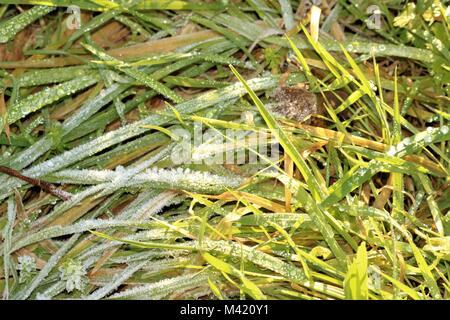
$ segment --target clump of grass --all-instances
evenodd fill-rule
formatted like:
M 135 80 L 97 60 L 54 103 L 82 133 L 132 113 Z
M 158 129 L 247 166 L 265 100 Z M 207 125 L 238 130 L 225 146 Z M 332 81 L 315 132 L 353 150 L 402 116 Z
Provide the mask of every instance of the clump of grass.
M 39 1 L 7 0 L 0 8 L 0 142 L 0 194 L 1 261 L 0 286 L 4 299 L 190 299 L 447 299 L 450 293 L 449 148 L 449 80 L 450 70 L 448 9 L 440 1 L 418 1 L 401 8 L 394 4 L 383 5 L 380 17 L 367 16 L 368 2 L 338 1 L 331 7 L 305 8 L 303 1 L 131 2 Z M 310 91 L 317 113 L 304 110 L 308 118 L 277 110 L 283 104 L 272 99 L 279 88 Z M 69 5 L 79 6 L 81 15 L 66 11 Z M 192 140 L 199 133 L 203 140 L 190 149 Z M 72 19 L 80 19 L 80 29 L 72 29 Z M 67 198 L 56 197 L 53 189 Z

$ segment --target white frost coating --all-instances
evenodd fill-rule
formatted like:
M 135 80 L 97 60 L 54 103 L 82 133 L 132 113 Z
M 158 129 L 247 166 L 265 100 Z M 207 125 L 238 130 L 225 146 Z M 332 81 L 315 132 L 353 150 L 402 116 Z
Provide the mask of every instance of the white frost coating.
M 170 205 L 177 196 L 176 192 L 168 191 L 155 195 L 154 191 L 148 191 L 143 193 L 142 193 L 132 202 L 114 219 L 119 224 L 115 226 L 120 226 L 121 221 L 129 224 L 129 226 L 133 226 L 135 220 L 136 226 L 145 221 L 150 216 L 157 213 L 165 206 Z M 126 238 L 127 240 L 150 239 L 161 239 L 168 235 L 164 229 L 152 229 L 152 230 L 136 233 Z M 82 254 L 81 258 L 87 257 L 98 252 L 101 252 L 111 247 L 123 244 L 117 241 L 108 241 L 108 242 L 97 245 Z M 110 225 L 109 227 L 115 227 Z
M 226 138 L 217 133 L 211 140 L 204 143 L 200 145 L 194 147 L 192 151 L 191 160 L 195 162 L 199 161 L 219 155 L 218 159 L 222 164 L 225 159 L 219 156 L 224 154 L 224 153 L 241 149 L 245 149 L 256 146 L 260 145 L 258 137 L 254 132 L 246 131 L 241 132 L 234 132 L 235 136 L 233 137 Z M 234 141 L 230 141 L 230 139 Z
M 432 143 L 448 133 L 448 127 L 444 126 L 440 128 L 427 127 L 425 131 L 420 132 L 410 137 L 405 138 L 396 145 L 390 146 L 386 153 L 389 156 L 393 156 L 402 157 L 407 154 L 410 154 Z
M 75 128 L 81 123 L 87 120 L 107 103 L 112 100 L 112 97 L 116 96 L 128 88 L 128 86 L 121 86 L 117 84 L 114 84 L 109 87 L 101 92 L 101 94 L 90 100 L 80 108 L 78 110 L 75 114 L 67 119 L 63 124 L 63 134 L 66 134 Z
M 11 264 L 10 254 L 9 251 L 12 244 L 12 237 L 14 225 L 16 218 L 16 204 L 13 198 L 10 197 L 7 202 L 7 221 L 5 226 L 3 230 L 4 247 L 3 248 L 3 258 L 4 276 L 7 280 L 9 277 L 9 272 Z M 6 281 L 4 290 L 3 295 L 3 299 L 9 299 L 9 286 L 8 281 Z
M 76 289 L 76 290 L 83 291 L 88 281 L 87 276 L 87 272 L 83 265 L 80 261 L 76 260 L 69 260 L 63 265 L 59 268 L 60 274 L 60 278 L 65 284 L 65 288 L 67 292 L 71 292 Z
M 144 210 L 148 207 L 150 203 L 153 203 L 154 199 L 158 194 L 158 193 L 151 189 L 145 191 L 141 193 L 129 204 L 123 209 L 117 217 L 117 218 L 124 219 L 131 219 L 131 217 L 134 217 Z
M 161 159 L 169 153 L 172 149 L 173 145 L 170 145 L 163 150 L 149 159 L 140 163 L 136 165 L 131 166 L 125 170 L 122 170 L 122 174 L 118 174 L 111 182 L 110 184 L 105 187 L 103 191 L 99 193 L 96 197 L 101 197 L 110 194 L 119 189 L 126 186 L 128 180 Z M 119 168 L 116 168 L 116 172 L 121 172 L 117 170 Z
M 164 192 L 155 196 L 155 192 L 151 190 L 142 193 L 132 202 L 113 220 L 92 220 L 82 221 L 85 225 L 85 226 L 77 224 L 77 230 L 85 230 L 97 228 L 103 226 L 106 228 L 111 228 L 123 226 L 137 226 L 143 223 L 143 220 L 136 218 L 145 214 L 146 218 L 164 206 L 170 204 L 171 201 L 176 194 L 170 191 Z M 107 243 L 100 244 L 84 252 L 79 258 L 84 259 L 84 258 L 105 250 L 116 245 L 121 245 L 122 243 L 115 241 L 108 241 Z M 139 238 L 140 233 L 142 237 L 139 239 L 161 239 L 166 234 L 164 230 L 161 230 L 151 230 L 151 234 L 147 232 L 144 236 L 139 232 L 126 239 L 131 240 L 135 240 L 135 236 Z M 72 232 L 73 230 L 66 229 L 65 232 Z M 56 231 L 61 232 L 61 229 Z M 95 227 L 92 223 L 97 225 Z
M 96 77 L 88 76 L 84 76 L 79 78 L 64 82 L 53 87 L 48 87 L 19 101 L 8 109 L 7 123 L 11 124 L 40 109 L 45 106 L 57 101 L 62 98 L 73 94 L 92 85 L 98 81 Z M 2 117 L 0 124 L 4 121 Z
M 397 152 L 397 150 L 395 146 L 390 146 L 387 152 L 387 155 L 390 156 L 395 156 L 395 155 Z
M 161 193 L 143 204 L 138 210 L 134 211 L 132 217 L 140 221 L 145 220 L 149 217 L 160 212 L 163 208 L 171 204 L 173 199 L 177 196 L 177 193 L 172 191 L 167 191 Z M 122 213 L 119 217 L 123 218 Z
M 14 38 L 14 36 L 28 25 L 39 18 L 43 16 L 56 9 L 56 7 L 44 6 L 34 6 L 29 10 L 25 11 L 20 14 L 13 17 L 0 24 L 0 43 L 5 43 Z
M 141 193 L 133 202 L 124 209 L 116 219 L 110 221 L 106 220 L 93 220 L 83 221 L 67 227 L 56 226 L 42 230 L 36 233 L 29 235 L 24 238 L 20 239 L 16 237 L 13 239 L 15 244 L 12 251 L 16 251 L 22 247 L 32 243 L 53 237 L 79 232 L 83 232 L 90 229 L 101 228 L 106 228 L 123 226 L 127 225 L 123 220 L 126 219 L 130 220 L 134 219 L 135 223 L 141 222 L 150 216 L 157 213 L 166 206 L 171 204 L 173 199 L 178 195 L 172 191 L 163 192 L 155 196 L 154 190 L 145 193 Z M 98 192 L 104 188 L 104 184 L 100 184 L 89 188 L 81 192 L 76 194 L 70 199 L 62 203 L 58 206 L 48 215 L 34 222 L 33 225 L 38 225 L 62 213 L 75 206 L 84 199 Z M 105 170 L 101 170 L 100 175 L 108 174 L 109 178 L 113 179 L 117 171 Z M 94 176 L 96 171 L 87 170 Z M 183 170 L 174 170 L 182 175 Z M 132 226 L 132 221 L 129 221 L 127 226 Z M 194 179 L 199 176 L 193 176 Z M 149 182 L 147 179 L 143 182 Z M 84 171 L 82 170 L 74 170 L 77 171 Z
M 65 290 L 66 283 L 62 281 L 58 281 L 53 285 L 48 288 L 43 292 L 38 292 L 36 295 L 36 299 L 39 300 L 51 300 L 52 298 Z M 100 256 L 92 256 L 85 260 L 83 264 L 83 269 L 88 270 L 92 265 L 98 261 L 99 257 Z
M 100 185 L 96 185 L 86 189 L 81 192 L 75 194 L 68 200 L 63 202 L 54 209 L 50 214 L 46 215 L 32 223 L 31 227 L 40 225 L 55 218 L 55 217 L 65 212 L 71 208 L 79 204 L 83 200 L 88 197 L 100 191 L 102 186 Z
M 19 300 L 23 300 L 27 299 L 38 286 L 48 275 L 52 269 L 56 266 L 59 261 L 73 245 L 79 238 L 79 234 L 75 234 L 67 241 L 64 244 L 47 262 L 47 263 L 44 267 L 34 279 L 29 286 L 26 287 L 22 290 L 18 292 L 14 299 Z
M 175 267 L 179 268 L 184 263 L 188 264 L 192 263 L 192 260 L 195 259 L 194 255 L 187 255 L 183 256 L 179 254 L 174 257 L 156 260 L 157 261 L 151 261 L 145 265 L 143 266 L 142 270 L 153 273 L 162 272 L 171 268 Z
M 142 241 L 149 241 L 154 240 L 165 239 L 169 236 L 168 232 L 166 228 L 156 229 L 142 231 L 122 238 L 123 240 Z M 110 248 L 116 246 L 120 246 L 125 243 L 118 241 L 109 241 L 88 250 L 79 256 L 80 259 L 82 259 L 101 253 Z
M 185 261 L 183 260 L 189 261 L 190 257 L 187 258 L 182 256 L 189 254 L 189 251 L 173 250 L 152 250 L 150 251 L 146 251 L 126 256 L 111 257 L 110 261 L 114 263 L 121 264 L 125 263 L 128 264 L 144 260 L 148 261 L 150 263 L 148 266 L 144 266 L 143 269 L 147 270 L 152 269 L 152 266 L 157 265 L 163 262 L 167 263 L 167 261 Z M 162 260 L 154 261 L 150 261 L 157 258 L 168 258 Z
M 101 299 L 119 287 L 122 283 L 128 279 L 150 261 L 143 261 L 135 263 L 126 268 L 120 274 L 116 274 L 110 282 L 104 286 L 98 289 L 88 296 L 87 296 L 82 299 L 89 300 L 97 300 Z
M 14 247 L 10 250 L 13 252 L 27 245 L 51 238 L 71 234 L 84 232 L 93 229 L 102 229 L 116 227 L 138 227 L 144 224 L 144 221 L 130 220 L 124 220 L 110 219 L 106 220 L 102 219 L 96 219 L 92 220 L 87 220 L 81 221 L 71 225 L 65 226 L 56 225 L 49 227 L 27 236 L 26 237 L 15 242 Z
M 51 148 L 52 140 L 51 138 L 47 136 L 36 142 L 31 145 L 30 147 L 26 148 L 13 158 L 10 162 L 10 166 L 14 168 L 21 169 L 27 166 L 33 162 L 46 152 Z M 0 177 L 0 185 L 3 185 L 8 179 L 12 181 L 14 179 L 8 176 Z
M 141 175 L 137 176 L 131 183 L 135 183 L 137 184 L 149 182 L 156 182 L 165 183 L 174 188 L 190 189 L 197 190 L 223 191 L 227 188 L 237 188 L 243 181 L 242 177 L 232 176 L 227 177 L 209 173 L 209 172 L 192 171 L 189 169 L 185 169 L 179 168 L 170 170 L 154 168 L 147 170 Z
M 17 270 L 20 271 L 19 278 L 19 283 L 23 283 L 30 280 L 33 275 L 33 274 L 37 269 L 36 265 L 36 261 L 34 257 L 28 255 L 18 256 L 18 263 Z
M 95 154 L 111 146 L 139 135 L 151 129 L 141 127 L 144 125 L 162 125 L 173 118 L 162 115 L 151 115 L 146 118 L 131 124 L 109 132 L 95 139 L 52 158 L 52 159 L 36 165 L 29 169 L 24 171 L 23 174 L 32 177 L 40 177 L 54 172 Z M 177 105 L 178 111 L 182 114 L 188 114 L 196 112 L 206 108 L 246 94 L 246 90 L 241 83 L 237 83 L 223 89 L 206 93 L 196 98 Z M 275 87 L 277 84 L 278 77 L 272 76 L 253 79 L 247 82 L 250 87 L 255 91 L 269 89 Z M 2 189 L 0 193 L 0 200 L 5 199 L 10 193 L 13 188 L 22 186 L 25 183 L 16 179 L 11 179 L 2 185 Z
M 122 183 L 122 187 L 137 186 L 151 183 L 156 188 L 158 183 L 176 189 L 182 189 L 207 192 L 221 192 L 229 188 L 236 188 L 244 181 L 241 177 L 233 175 L 225 176 L 187 169 L 180 168 L 174 169 L 165 169 L 151 168 L 137 174 L 132 170 L 133 175 L 128 173 L 130 169 L 125 169 L 120 171 L 106 170 L 63 170 L 52 175 L 51 178 L 59 183 L 93 183 L 91 184 L 100 183 L 111 182 L 120 180 Z M 127 179 L 122 180 L 121 177 L 127 177 Z
M 114 180 L 117 176 L 113 170 L 103 169 L 105 170 L 81 169 L 66 169 L 68 170 L 63 170 L 49 176 L 50 180 L 55 181 L 58 183 L 75 184 L 97 184 L 106 182 Z
M 79 110 L 79 111 L 69 117 L 62 125 L 62 132 L 63 136 L 69 133 L 106 104 L 112 100 L 112 97 L 124 91 L 124 86 L 120 87 L 114 87 L 119 91 L 114 95 L 109 95 L 109 89 L 107 94 L 108 99 L 95 97 L 95 98 L 85 103 Z M 11 160 L 10 166 L 17 169 L 21 169 L 32 163 L 43 154 L 49 150 L 50 150 L 54 142 L 50 137 L 46 136 L 41 139 L 28 148 L 24 150 Z M 14 179 L 9 177 L 2 177 L 0 180 L 0 185 L 3 185 L 7 178 L 14 182 Z
M 117 293 L 111 296 L 112 299 L 119 298 L 134 298 L 155 299 L 159 299 L 171 293 L 175 290 L 181 290 L 184 288 L 191 288 L 195 286 L 205 285 L 208 276 L 205 272 L 200 274 L 189 274 L 183 275 L 176 277 L 165 279 L 161 281 L 142 286 L 140 286 Z

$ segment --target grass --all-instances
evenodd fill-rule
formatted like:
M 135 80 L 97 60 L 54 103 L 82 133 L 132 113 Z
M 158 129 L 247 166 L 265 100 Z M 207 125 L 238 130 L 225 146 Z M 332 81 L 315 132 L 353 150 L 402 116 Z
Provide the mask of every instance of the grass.
M 339 1 L 309 9 L 303 1 L 123 1 L 7 0 L 0 5 L 0 161 L 4 174 L 0 174 L 0 289 L 4 299 L 415 299 L 448 299 L 450 295 L 449 107 L 450 45 L 449 7 L 438 1 L 386 2 L 380 5 L 380 20 L 365 13 L 371 2 Z M 301 87 L 315 93 L 324 111 L 300 123 L 273 111 L 275 90 L 287 86 Z M 80 7 L 80 29 L 69 28 L 74 17 L 66 8 L 72 4 Z M 20 174 L 8 175 L 9 168 Z

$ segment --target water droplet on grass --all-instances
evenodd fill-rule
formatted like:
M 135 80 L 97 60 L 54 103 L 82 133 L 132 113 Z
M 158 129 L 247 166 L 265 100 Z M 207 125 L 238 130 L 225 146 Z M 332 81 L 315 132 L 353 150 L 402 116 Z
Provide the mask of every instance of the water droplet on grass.
M 397 151 L 396 147 L 394 146 L 390 146 L 387 152 L 387 155 L 390 156 L 395 156 L 395 155 Z

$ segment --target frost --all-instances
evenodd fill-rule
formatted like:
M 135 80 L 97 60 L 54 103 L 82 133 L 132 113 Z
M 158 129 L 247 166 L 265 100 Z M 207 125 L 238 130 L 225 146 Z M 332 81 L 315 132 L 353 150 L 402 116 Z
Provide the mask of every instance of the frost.
M 144 265 L 148 263 L 148 261 L 141 262 L 133 264 L 128 267 L 119 274 L 114 276 L 112 280 L 104 286 L 100 288 L 95 291 L 90 295 L 83 299 L 90 300 L 98 300 L 104 297 L 119 287 L 122 283 L 128 279 L 136 272 L 141 269 Z M 81 280 L 76 279 L 80 282 Z
M 431 143 L 433 140 L 433 139 L 432 135 L 427 135 L 424 137 L 424 141 L 427 143 Z
M 86 220 L 75 223 L 71 225 L 65 226 L 57 225 L 46 228 L 39 231 L 35 233 L 29 235 L 15 242 L 12 251 L 15 251 L 21 248 L 30 244 L 38 242 L 43 240 L 65 235 L 84 232 L 93 229 L 101 229 L 119 227 L 138 227 L 144 223 L 141 221 L 128 219 L 124 220 L 116 219 L 112 219 L 108 220 L 104 219 L 93 219 L 91 220 Z
M 130 204 L 122 210 L 118 217 L 118 218 L 123 219 L 129 219 L 137 214 L 138 215 L 142 212 L 146 210 L 154 202 L 155 196 L 158 194 L 153 190 L 146 190 L 146 191 L 139 194 L 137 198 L 133 200 Z
M 113 91 L 109 88 L 107 98 L 100 99 L 96 97 L 86 103 L 75 113 L 62 124 L 63 136 L 68 134 L 75 128 L 85 121 L 106 104 L 111 101 L 111 98 L 119 94 L 124 90 L 124 86 L 117 87 L 112 85 L 112 88 L 116 88 L 117 92 L 112 95 Z M 54 143 L 50 137 L 46 136 L 23 151 L 11 160 L 11 167 L 19 169 L 26 167 L 50 149 Z M 9 190 L 16 186 L 20 186 L 22 183 L 16 180 L 10 179 L 11 181 L 5 189 L 5 190 Z M 27 171 L 24 173 L 29 176 L 33 176 L 34 173 Z M 0 178 L 0 184 L 3 184 L 7 178 Z M 53 166 L 49 166 L 51 172 L 54 168 Z M 5 194 L 2 194 L 1 199 L 3 199 Z
M 178 251 L 170 250 L 158 250 L 153 250 L 130 255 L 123 257 L 124 256 L 115 257 L 111 257 L 110 261 L 121 264 L 121 263 L 125 263 L 129 264 L 135 262 L 145 260 L 149 262 L 150 264 L 143 267 L 143 269 L 147 270 L 152 269 L 153 271 L 156 264 L 158 266 L 162 264 L 167 265 L 167 261 L 171 262 L 186 261 L 192 257 L 182 257 L 189 253 L 188 251 L 176 250 Z M 153 260 L 157 258 L 168 258 L 153 262 Z
M 169 170 L 165 169 L 152 168 L 147 170 L 140 176 L 136 177 L 135 182 L 139 183 L 152 182 L 158 182 L 166 184 L 170 187 L 189 190 L 207 192 L 221 192 L 226 190 L 226 188 L 237 188 L 243 181 L 242 177 L 235 176 L 223 176 L 212 174 L 208 172 L 192 171 L 189 169 L 178 168 Z
M 52 299 L 48 296 L 44 294 L 38 293 L 36 297 L 36 300 L 50 300 Z
M 37 271 L 35 258 L 31 256 L 26 255 L 24 256 L 19 256 L 18 261 L 19 263 L 16 269 L 20 271 L 19 278 L 19 283 L 23 283 L 29 281 L 33 276 L 36 270 Z
M 82 263 L 77 260 L 68 260 L 64 265 L 59 268 L 60 274 L 60 279 L 65 282 L 66 291 L 71 292 L 76 289 L 80 291 L 83 291 L 87 283 L 87 273 Z
M 53 167 L 48 167 L 45 161 L 36 165 L 31 168 L 24 171 L 23 174 L 32 177 L 40 177 L 51 173 L 68 166 L 108 148 L 108 147 L 137 136 L 149 130 L 142 127 L 144 125 L 161 125 L 167 123 L 171 118 L 161 115 L 155 115 L 153 114 L 141 120 L 107 133 L 99 137 L 52 158 Z M 208 92 L 200 96 L 177 105 L 176 107 L 181 114 L 190 114 L 201 110 L 211 106 L 226 102 L 244 95 L 247 92 L 242 84 L 236 83 L 220 90 Z M 271 76 L 260 78 L 255 78 L 247 82 L 250 87 L 255 91 L 263 90 L 273 88 L 277 85 L 277 77 Z M 22 186 L 25 183 L 11 178 L 7 183 L 3 184 L 3 188 L 4 192 L 0 193 L 0 200 L 5 199 L 10 193 L 13 188 Z M 47 140 L 46 144 L 41 145 L 42 148 L 47 150 L 40 152 L 39 156 L 48 151 L 51 147 L 51 141 Z M 32 153 L 27 153 L 32 157 L 39 157 Z
M 28 25 L 43 16 L 56 9 L 55 7 L 47 6 L 35 6 L 30 9 L 0 24 L 0 43 L 5 43 L 14 38 L 14 36 Z
M 397 152 L 397 150 L 395 146 L 390 146 L 387 152 L 387 155 L 390 156 L 395 156 Z
M 51 256 L 44 267 L 40 271 L 38 275 L 34 278 L 30 285 L 24 288 L 15 295 L 14 299 L 22 299 L 24 300 L 28 298 L 39 285 L 43 281 L 46 279 L 49 274 L 61 259 L 66 253 L 74 244 L 78 240 L 79 236 L 78 234 L 74 235 L 61 246 L 56 253 Z
M 361 176 L 361 177 L 365 175 L 369 170 L 370 169 L 364 168 L 360 168 L 357 172 L 356 174 L 359 176 Z
M 444 50 L 443 49 L 443 45 L 442 41 L 438 40 L 440 39 L 434 38 L 432 41 L 432 43 L 436 48 L 437 49 L 440 51 Z
M 91 184 L 111 182 L 115 185 L 120 181 L 120 187 L 141 186 L 151 183 L 153 187 L 166 188 L 181 189 L 199 192 L 204 192 L 219 193 L 224 191 L 228 188 L 236 188 L 244 181 L 241 177 L 234 175 L 223 176 L 207 172 L 195 171 L 188 169 L 179 168 L 175 169 L 167 169 L 151 168 L 140 172 L 142 166 L 137 169 L 124 169 L 120 171 L 106 170 L 76 170 L 72 169 L 68 170 L 63 170 L 50 176 L 55 180 L 60 183 Z M 98 189 L 104 189 L 106 185 L 97 185 Z M 75 201 L 76 194 L 70 201 Z M 108 184 L 109 187 L 116 189 Z
M 377 87 L 375 83 L 373 82 L 375 81 L 370 80 L 369 83 L 370 87 L 373 91 L 377 91 L 378 88 Z
M 110 298 L 121 298 L 130 297 L 134 298 L 155 299 L 160 299 L 166 296 L 171 293 L 175 290 L 181 290 L 185 288 L 191 288 L 197 286 L 203 285 L 207 279 L 207 273 L 202 273 L 200 274 L 188 274 L 162 280 L 158 282 L 146 285 L 140 286 L 117 293 L 111 296 Z
M 46 221 L 49 221 L 59 215 L 64 213 L 69 209 L 74 207 L 80 203 L 84 199 L 100 191 L 102 186 L 100 185 L 96 185 L 88 188 L 80 192 L 75 194 L 71 194 L 71 196 L 69 200 L 64 201 L 59 205 L 50 213 L 44 216 L 32 224 L 34 225 L 42 223 Z
M 226 241 L 208 241 L 210 240 L 202 242 L 202 249 L 213 251 L 219 253 L 228 255 L 233 258 L 241 259 L 243 258 L 254 263 L 259 266 L 271 270 L 299 283 L 307 284 L 305 275 L 302 269 L 300 269 L 281 260 L 275 257 L 258 250 L 255 250 L 248 246 Z
M 10 197 L 7 202 L 7 210 L 6 215 L 7 219 L 6 224 L 3 229 L 3 234 L 2 232 L 3 240 L 3 270 L 4 272 L 3 277 L 8 280 L 9 276 L 9 271 L 11 267 L 10 249 L 12 244 L 12 238 L 14 226 L 14 223 L 16 219 L 16 204 L 12 197 Z M 9 299 L 9 283 L 7 280 L 5 283 L 3 294 L 4 299 Z
M 149 159 L 143 162 L 126 169 L 122 166 L 118 166 L 115 171 L 116 177 L 109 184 L 105 185 L 105 189 L 96 196 L 101 197 L 110 194 L 119 189 L 127 185 L 127 182 L 133 177 L 137 175 L 142 171 L 161 159 L 169 153 L 172 149 L 172 145 L 170 145 L 164 149 L 164 150 L 153 156 Z
M 31 113 L 38 110 L 47 105 L 59 100 L 64 97 L 72 94 L 90 86 L 98 81 L 96 77 L 88 76 L 84 76 L 65 82 L 54 87 L 47 88 L 34 94 L 28 96 L 12 106 L 8 112 L 7 123 L 11 124 L 21 119 Z M 3 121 L 3 118 L 0 122 L 0 128 Z
M 64 134 L 67 134 L 79 125 L 90 118 L 94 114 L 115 97 L 124 91 L 128 86 L 121 86 L 114 84 L 108 88 L 103 90 L 99 95 L 88 101 L 80 108 L 76 112 L 73 116 L 69 117 L 63 124 Z
M 171 201 L 178 195 L 172 191 L 166 191 L 154 197 L 148 201 L 138 208 L 134 209 L 132 217 L 139 220 L 144 219 L 150 216 L 158 213 L 165 207 L 171 205 L 175 201 Z M 120 214 L 120 217 L 123 218 L 123 214 Z
M 122 238 L 125 240 L 142 241 L 148 241 L 160 239 L 164 239 L 167 237 L 168 233 L 166 229 L 153 229 L 139 232 Z M 87 257 L 90 257 L 99 253 L 102 253 L 109 248 L 122 245 L 123 243 L 119 241 L 109 241 L 105 243 L 97 246 L 83 253 L 79 258 L 83 259 Z
M 57 281 L 59 282 L 56 282 L 51 286 L 47 288 L 42 292 L 38 292 L 36 296 L 36 299 L 41 300 L 50 300 L 54 297 L 61 293 L 65 290 L 65 283 L 61 281 Z M 98 261 L 99 257 L 100 256 L 96 256 L 94 257 L 90 257 L 84 261 L 83 265 L 86 270 L 92 266 L 92 265 Z
M 74 169 L 70 169 L 66 170 L 63 170 L 57 173 L 47 176 L 51 179 L 59 183 L 82 184 L 97 184 L 106 182 L 114 179 L 118 171 L 115 172 L 111 170 L 103 170 L 81 169 L 82 170 Z
M 407 146 L 411 144 L 412 144 L 412 140 L 411 139 L 407 137 L 408 138 L 404 138 L 402 141 L 405 146 Z

